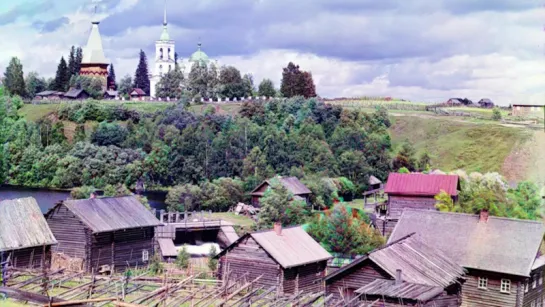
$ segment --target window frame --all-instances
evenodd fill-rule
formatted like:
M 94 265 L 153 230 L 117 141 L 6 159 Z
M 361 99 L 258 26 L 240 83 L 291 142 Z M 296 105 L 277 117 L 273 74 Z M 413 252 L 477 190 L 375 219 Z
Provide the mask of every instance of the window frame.
M 488 278 L 486 277 L 478 277 L 477 283 L 477 287 L 478 289 L 487 290 L 488 288 Z M 484 286 L 482 285 L 484 282 Z
M 142 262 L 149 262 L 149 251 L 147 249 L 143 249 L 145 250 L 142 250 Z
M 511 281 L 510 279 L 502 278 L 500 282 L 500 291 L 501 293 L 505 293 L 510 294 L 511 292 Z

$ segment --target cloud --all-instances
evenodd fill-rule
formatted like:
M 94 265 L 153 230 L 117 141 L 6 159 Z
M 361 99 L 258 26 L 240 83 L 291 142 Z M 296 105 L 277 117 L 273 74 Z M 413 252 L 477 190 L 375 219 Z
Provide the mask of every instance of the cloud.
M 61 27 L 69 23 L 69 19 L 66 17 L 61 17 L 59 18 L 47 21 L 35 21 L 33 24 L 34 27 L 42 33 L 53 32 L 60 28 Z
M 8 10 L 7 12 L 0 14 L 0 25 L 6 25 L 15 22 L 18 18 L 23 17 L 31 17 L 37 14 L 46 12 L 52 9 L 53 5 L 52 0 L 45 1 L 35 1 L 30 3 L 24 2 L 20 3 L 14 7 Z

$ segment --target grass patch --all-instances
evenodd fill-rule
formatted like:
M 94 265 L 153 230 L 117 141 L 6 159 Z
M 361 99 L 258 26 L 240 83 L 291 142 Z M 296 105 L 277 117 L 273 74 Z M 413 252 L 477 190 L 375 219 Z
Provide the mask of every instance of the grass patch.
M 18 110 L 18 115 L 30 121 L 37 121 L 42 118 L 53 112 L 57 111 L 60 105 L 58 104 L 47 104 L 37 105 L 25 104 L 22 108 Z
M 0 300 L 0 306 L 3 307 L 17 307 L 28 306 L 28 305 L 21 303 L 18 302 L 10 299 L 6 299 L 8 300 Z
M 215 213 L 211 213 L 214 218 L 219 218 L 232 223 L 239 226 L 246 227 L 250 227 L 254 225 L 255 223 L 252 219 L 246 216 L 242 215 L 237 215 L 231 212 L 219 212 Z
M 517 144 L 527 140 L 532 134 L 524 129 L 506 127 L 494 124 L 475 124 L 435 118 L 433 119 L 405 116 L 395 118 L 393 125 L 390 129 L 393 145 L 397 146 L 405 140 L 409 140 L 415 147 L 418 155 L 427 150 L 432 157 L 432 167 L 447 171 L 458 169 L 464 169 L 469 172 L 473 171 L 486 172 L 495 171 L 499 172 L 505 159 Z
M 216 109 L 216 113 L 218 113 L 224 115 L 230 115 L 232 116 L 237 115 L 240 109 L 242 104 L 240 103 L 225 103 L 221 104 L 215 103 L 209 103 L 207 104 L 191 105 L 189 108 L 190 111 L 197 114 L 203 114 L 209 107 L 213 107 Z

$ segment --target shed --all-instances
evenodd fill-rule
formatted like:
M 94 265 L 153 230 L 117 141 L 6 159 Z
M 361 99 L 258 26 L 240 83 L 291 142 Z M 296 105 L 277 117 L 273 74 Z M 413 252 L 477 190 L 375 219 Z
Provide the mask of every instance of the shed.
M 480 99 L 478 103 L 480 107 L 487 108 L 493 108 L 494 106 L 494 104 L 491 99 L 487 98 Z
M 282 229 L 278 223 L 273 230 L 260 231 L 244 235 L 216 256 L 219 260 L 220 267 L 219 272 L 219 278 L 225 281 L 239 281 L 243 277 L 247 280 L 253 280 L 261 276 L 257 284 L 266 288 L 275 287 L 279 294 L 291 294 L 300 291 L 311 293 L 323 291 L 323 280 L 326 271 L 327 261 L 333 257 L 318 243 L 299 226 Z
M 282 186 L 283 186 L 291 193 L 295 196 L 299 197 L 304 200 L 308 202 L 310 194 L 312 193 L 298 178 L 294 177 L 283 177 L 279 176 L 276 177 Z M 259 185 L 250 193 L 252 197 L 252 205 L 259 205 L 259 200 L 265 193 L 269 188 L 273 179 L 268 179 L 263 182 Z
M 369 188 L 368 190 L 377 190 L 381 188 L 382 186 L 382 181 L 375 177 L 376 176 L 371 175 L 369 178 L 368 182 Z
M 112 90 L 108 90 L 104 92 L 104 99 L 111 100 L 115 99 L 119 97 L 118 91 Z
M 538 221 L 521 220 L 489 216 L 484 210 L 480 215 L 453 213 L 425 210 L 405 209 L 389 240 L 391 242 L 415 232 L 417 237 L 427 244 L 435 247 L 451 257 L 456 262 L 468 270 L 467 280 L 462 289 L 462 299 L 467 306 L 481 306 L 492 300 L 496 301 L 499 306 L 520 306 L 518 301 L 527 301 L 528 292 L 524 291 L 524 284 L 529 282 L 531 275 L 535 275 L 537 269 L 541 270 L 537 275 L 542 276 L 543 266 L 534 267 L 534 263 L 539 263 L 538 254 L 545 230 L 543 223 Z
M 134 88 L 130 93 L 129 96 L 134 100 L 141 100 L 144 96 L 145 98 L 146 94 L 142 89 L 138 88 Z
M 50 246 L 58 244 L 46 221 L 35 199 L 31 197 L 18 199 L 6 200 L 0 202 L 0 252 L 4 254 L 4 259 L 9 258 L 12 266 L 20 268 L 41 268 L 42 266 L 49 267 L 51 259 Z
M 338 300 L 350 301 L 359 296 L 360 300 L 374 302 L 377 298 L 389 303 L 401 301 L 423 304 L 433 301 L 458 301 L 465 271 L 461 266 L 445 254 L 419 240 L 413 233 L 392 242 L 371 252 L 336 271 L 326 277 L 326 287 L 327 295 L 332 295 Z
M 71 88 L 69 91 L 64 94 L 63 95 L 64 98 L 72 100 L 84 100 L 89 98 L 90 96 L 88 92 L 83 89 L 79 89 Z
M 514 116 L 518 116 L 531 119 L 534 118 L 543 118 L 544 116 L 545 105 L 529 104 L 513 104 L 512 107 L 512 115 Z
M 58 100 L 62 97 L 64 93 L 62 92 L 55 91 L 51 91 L 47 90 L 49 91 L 43 91 L 36 94 L 35 95 L 35 99 L 41 100 L 40 99 L 54 100 Z
M 69 257 L 81 259 L 83 263 L 83 267 L 86 271 L 106 269 L 122 270 L 128 267 L 142 266 L 150 261 L 154 251 L 154 237 L 155 227 L 161 224 L 134 196 L 125 196 L 123 197 L 97 198 L 90 199 L 62 201 L 46 213 L 46 218 L 53 233 L 59 242 L 56 252 L 63 253 Z

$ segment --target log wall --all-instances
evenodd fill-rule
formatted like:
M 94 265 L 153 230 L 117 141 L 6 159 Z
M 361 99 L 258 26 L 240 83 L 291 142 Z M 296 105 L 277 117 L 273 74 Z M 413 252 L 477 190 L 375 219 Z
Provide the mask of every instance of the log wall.
M 523 284 L 524 280 L 522 278 L 513 276 L 472 270 L 466 276 L 466 281 L 462 287 L 462 307 L 475 307 L 479 306 L 486 307 L 494 307 L 498 306 L 513 307 L 520 307 L 523 296 Z M 509 293 L 504 293 L 500 292 L 501 278 L 506 278 L 511 280 L 511 288 Z M 487 289 L 478 289 L 478 277 L 484 277 L 488 278 L 488 282 Z
M 5 251 L 5 255 L 10 257 L 10 261 L 12 266 L 18 268 L 31 269 L 35 269 L 42 268 L 42 264 L 45 268 L 49 268 L 51 263 L 51 245 L 42 246 L 20 249 L 15 250 Z
M 46 219 L 50 228 L 58 243 L 54 248 L 55 252 L 63 253 L 73 258 L 77 258 L 86 259 L 87 251 L 87 245 L 90 239 L 88 236 L 88 227 L 84 224 L 70 211 L 63 205 L 61 205 L 56 207 L 46 215 Z
M 399 219 L 403 211 L 403 209 L 407 208 L 422 209 L 436 210 L 435 206 L 436 202 L 433 196 L 427 197 L 407 196 L 389 195 L 388 198 L 388 217 L 395 219 Z
M 523 292 L 523 300 L 522 305 L 523 307 L 542 306 L 545 301 L 545 293 L 544 271 L 545 267 L 542 267 L 531 272 L 531 277 L 525 281 L 523 283 L 521 291 Z

